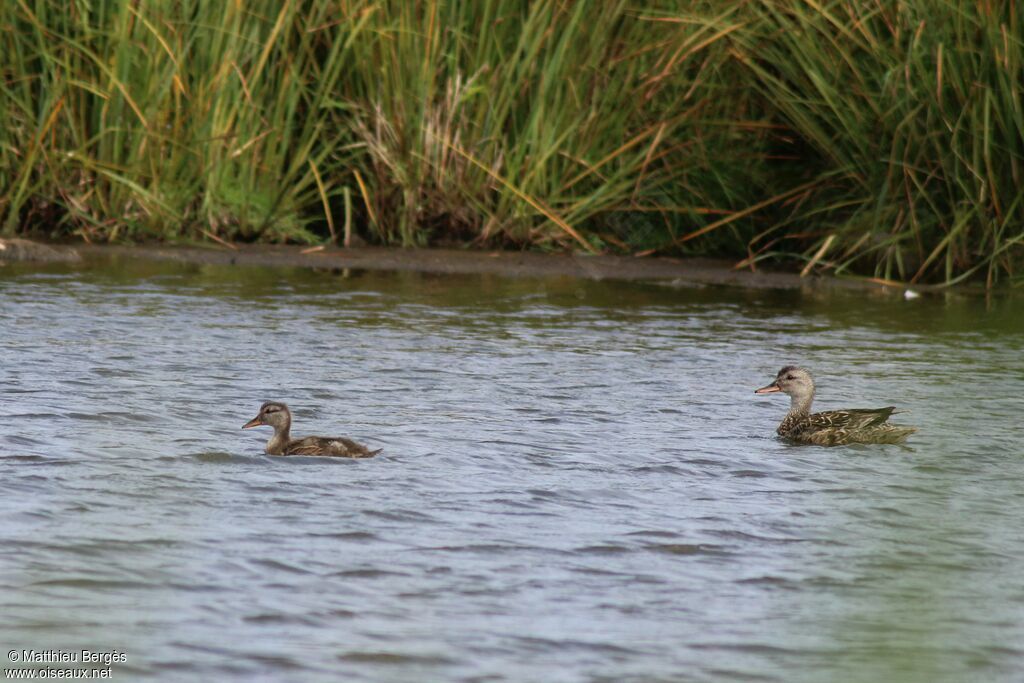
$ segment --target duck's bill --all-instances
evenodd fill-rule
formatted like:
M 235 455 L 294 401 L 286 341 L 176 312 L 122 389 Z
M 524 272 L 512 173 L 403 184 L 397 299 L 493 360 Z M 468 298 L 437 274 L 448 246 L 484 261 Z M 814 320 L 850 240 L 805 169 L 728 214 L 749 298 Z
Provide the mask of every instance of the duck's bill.
M 759 389 L 755 390 L 754 394 L 764 394 L 777 392 L 781 391 L 777 383 L 773 382 L 773 383 Z
M 242 429 L 246 429 L 256 427 L 263 425 L 259 415 L 248 422 L 244 425 L 243 425 Z

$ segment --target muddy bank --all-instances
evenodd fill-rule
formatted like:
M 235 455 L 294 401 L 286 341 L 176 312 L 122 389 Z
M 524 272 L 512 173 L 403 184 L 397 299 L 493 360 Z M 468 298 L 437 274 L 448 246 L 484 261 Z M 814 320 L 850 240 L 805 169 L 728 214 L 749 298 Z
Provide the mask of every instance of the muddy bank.
M 511 277 L 574 277 L 598 280 L 665 280 L 692 284 L 725 285 L 758 288 L 790 288 L 805 287 L 878 288 L 877 284 L 862 281 L 815 277 L 802 278 L 793 273 L 754 272 L 734 269 L 731 261 L 709 259 L 639 258 L 624 256 L 597 256 L 498 251 L 468 251 L 449 249 L 412 249 L 369 247 L 313 250 L 296 246 L 240 245 L 235 250 L 224 247 L 120 246 L 79 245 L 74 248 L 85 258 L 111 256 L 168 260 L 195 264 L 305 267 L 311 268 L 404 271 L 444 274 L 492 274 Z
M 80 257 L 74 248 L 63 246 L 52 246 L 42 243 L 19 238 L 0 238 L 0 264 L 7 262 L 40 262 L 44 263 L 57 262 L 66 262 L 79 261 Z
M 405 271 L 442 274 L 491 274 L 510 277 L 572 277 L 596 280 L 657 280 L 689 284 L 722 285 L 752 288 L 838 288 L 877 289 L 884 286 L 872 281 L 817 276 L 801 277 L 797 273 L 736 270 L 732 261 L 701 258 L 635 257 L 607 255 L 562 254 L 504 251 L 476 251 L 452 249 L 411 249 L 376 247 L 336 248 L 314 248 L 286 245 L 237 245 L 233 248 L 217 246 L 119 245 L 56 245 L 15 238 L 0 239 L 0 265 L 6 262 L 64 262 L 111 257 L 166 260 L 192 264 L 301 267 L 338 270 L 351 269 L 387 271 Z M 905 288 L 895 285 L 894 290 L 901 291 Z M 915 286 L 919 291 L 930 287 Z

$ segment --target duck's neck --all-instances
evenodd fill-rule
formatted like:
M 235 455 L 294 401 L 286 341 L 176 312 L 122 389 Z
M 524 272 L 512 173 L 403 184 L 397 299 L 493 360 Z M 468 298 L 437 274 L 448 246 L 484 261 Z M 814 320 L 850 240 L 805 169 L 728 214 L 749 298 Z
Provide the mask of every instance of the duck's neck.
M 795 394 L 791 395 L 791 405 L 787 417 L 803 417 L 809 415 L 814 396 L 813 391 L 806 394 Z
M 275 431 L 274 434 L 267 443 L 266 453 L 272 455 L 283 455 L 286 446 L 290 440 L 290 421 L 283 425 L 274 427 Z
M 791 395 L 791 405 L 789 411 L 780 424 L 776 432 L 783 436 L 790 436 L 799 431 L 801 427 L 810 413 L 810 409 L 813 399 L 813 392 L 806 395 Z

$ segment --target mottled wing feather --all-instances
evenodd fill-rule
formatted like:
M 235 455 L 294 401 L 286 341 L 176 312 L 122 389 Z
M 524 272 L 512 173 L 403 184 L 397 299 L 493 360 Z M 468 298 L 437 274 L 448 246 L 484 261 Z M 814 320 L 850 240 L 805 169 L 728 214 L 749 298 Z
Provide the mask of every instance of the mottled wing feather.
M 915 433 L 915 428 L 889 424 L 887 420 L 895 410 L 894 406 L 877 409 L 856 409 L 829 411 L 812 414 L 802 418 L 787 418 L 780 426 L 778 433 L 782 436 L 802 442 L 828 446 L 852 443 L 900 443 L 910 434 Z
M 875 409 L 853 409 L 821 412 L 809 415 L 807 419 L 810 428 L 815 430 L 824 429 L 860 429 L 880 425 L 886 422 L 895 409 L 894 405 L 885 408 Z
M 301 455 L 358 458 L 366 458 L 375 456 L 381 450 L 371 451 L 364 446 L 350 439 L 339 437 L 317 437 L 313 436 L 295 440 L 289 443 L 285 450 L 285 455 Z
M 343 457 L 360 458 L 373 457 L 383 449 L 371 450 L 361 444 L 349 439 L 340 437 L 330 440 L 343 445 L 347 454 Z

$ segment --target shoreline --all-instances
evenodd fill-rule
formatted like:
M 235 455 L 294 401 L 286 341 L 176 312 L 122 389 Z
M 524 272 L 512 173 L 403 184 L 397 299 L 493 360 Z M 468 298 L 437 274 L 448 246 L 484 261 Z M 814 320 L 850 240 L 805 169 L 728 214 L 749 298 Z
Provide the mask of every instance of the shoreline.
M 669 281 L 681 284 L 743 287 L 755 289 L 833 288 L 906 290 L 906 285 L 813 275 L 805 277 L 789 272 L 736 270 L 733 262 L 723 259 L 619 256 L 500 251 L 478 251 L 444 248 L 409 249 L 397 247 L 322 248 L 286 245 L 178 246 L 150 244 L 129 246 L 82 244 L 74 246 L 42 243 L 21 239 L 0 239 L 0 261 L 71 262 L 109 257 L 129 257 L 203 265 L 293 267 L 320 269 L 414 272 L 433 274 L 476 274 L 509 277 L 569 277 L 594 280 Z M 931 287 L 914 285 L 914 289 L 927 291 Z

